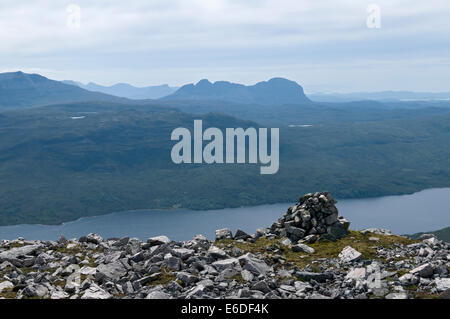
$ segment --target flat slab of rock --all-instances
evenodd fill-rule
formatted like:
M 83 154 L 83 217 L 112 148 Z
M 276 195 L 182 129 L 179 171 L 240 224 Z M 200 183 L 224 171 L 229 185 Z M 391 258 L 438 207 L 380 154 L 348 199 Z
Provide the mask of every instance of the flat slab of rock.
M 238 259 L 242 266 L 242 268 L 247 270 L 257 276 L 262 275 L 266 276 L 265 275 L 269 272 L 273 270 L 273 268 L 265 263 L 266 262 L 255 257 L 252 254 L 248 253 L 244 255 L 238 258 Z
M 292 251 L 295 252 L 303 252 L 311 254 L 314 254 L 315 252 L 315 251 L 312 247 L 299 243 L 301 244 L 297 244 L 292 247 Z
M 393 234 L 392 233 L 390 230 L 377 228 L 369 228 L 367 229 L 361 230 L 360 232 L 365 235 L 366 234 L 370 233 L 372 234 L 388 236 Z
M 154 236 L 156 237 L 152 237 L 147 240 L 147 243 L 151 245 L 152 246 L 164 244 L 167 244 L 171 242 L 171 240 L 166 236 Z
M 450 289 L 450 278 L 437 278 L 435 279 L 436 289 L 440 292 L 442 292 Z
M 43 246 L 41 245 L 26 245 L 22 247 L 20 247 L 12 248 L 6 251 L 0 253 L 0 262 L 14 260 L 23 257 L 31 255 Z
M 408 297 L 407 293 L 402 292 L 399 292 L 395 293 L 391 293 L 385 296 L 385 299 L 408 299 Z
M 216 246 L 212 245 L 211 245 L 208 250 L 208 255 L 215 259 L 223 259 L 228 257 L 228 256 L 225 252 L 225 251 Z
M 146 299 L 171 299 L 171 296 L 168 294 L 164 292 L 159 290 L 154 290 L 156 291 L 151 291 L 146 297 Z
M 342 262 L 352 262 L 360 260 L 362 258 L 362 254 L 350 246 L 346 246 L 341 252 L 338 256 Z
M 117 261 L 107 264 L 102 264 L 97 267 L 96 279 L 99 280 L 103 280 L 103 278 L 109 279 L 110 280 L 117 281 L 121 278 L 126 275 L 127 271 L 127 270 L 121 261 Z
M 240 268 L 239 260 L 236 258 L 227 258 L 229 259 L 225 259 L 217 261 L 212 263 L 212 266 L 216 268 L 219 271 L 226 270 L 224 269 L 231 268 L 235 268 L 239 267 Z
M 295 275 L 298 278 L 302 280 L 307 281 L 314 280 L 318 282 L 324 282 L 333 278 L 333 274 L 329 273 L 318 273 L 312 272 L 303 271 L 299 272 L 296 272 Z
M 365 278 L 366 276 L 366 269 L 364 268 L 352 268 L 347 274 L 345 278 L 348 279 L 357 280 L 361 280 Z
M 82 299 L 109 299 L 112 297 L 109 293 L 98 286 L 94 284 L 92 284 L 84 293 L 81 298 Z
M 433 274 L 433 267 L 428 263 L 426 263 L 410 271 L 411 274 L 417 275 L 424 278 L 428 278 L 432 276 Z

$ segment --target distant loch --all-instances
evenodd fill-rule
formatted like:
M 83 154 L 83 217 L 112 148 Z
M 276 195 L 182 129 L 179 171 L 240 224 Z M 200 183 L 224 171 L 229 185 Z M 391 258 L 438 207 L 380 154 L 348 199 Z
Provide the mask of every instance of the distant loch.
M 164 234 L 177 241 L 188 240 L 196 234 L 203 234 L 213 240 L 215 230 L 220 228 L 229 227 L 234 233 L 238 228 L 253 234 L 256 228 L 267 227 L 283 215 L 291 204 L 287 203 L 205 211 L 195 211 L 182 209 L 172 210 L 144 210 L 120 212 L 99 216 L 85 218 L 55 226 L 37 225 L 26 225 L 4 226 L 0 227 L 0 239 L 15 239 L 22 236 L 26 239 L 55 240 L 62 234 L 68 238 L 76 238 L 89 233 L 96 233 L 105 238 L 129 236 L 144 240 L 149 237 Z M 351 221 L 351 229 L 359 229 L 373 227 L 390 229 L 397 234 L 414 233 L 435 230 L 450 226 L 450 207 L 445 202 L 450 196 L 450 188 L 427 189 L 410 195 L 390 196 L 375 198 L 339 200 L 337 205 L 340 214 Z

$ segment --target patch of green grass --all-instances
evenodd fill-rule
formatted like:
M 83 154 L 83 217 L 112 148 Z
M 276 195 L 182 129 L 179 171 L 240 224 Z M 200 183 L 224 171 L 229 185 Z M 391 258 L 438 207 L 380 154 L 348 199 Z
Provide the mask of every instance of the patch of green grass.
M 246 282 L 242 277 L 242 276 L 238 274 L 239 275 L 235 275 L 229 278 L 229 279 L 234 280 L 238 283 L 241 284 L 245 284 Z
M 422 291 L 418 292 L 414 292 L 413 294 L 415 299 L 440 299 L 440 294 L 438 293 L 432 294 L 425 292 L 421 292 Z
M 14 289 L 7 289 L 3 290 L 0 294 L 0 298 L 1 297 L 8 299 L 16 299 L 17 294 L 18 293 L 12 290 Z
M 95 259 L 91 257 L 89 257 L 87 258 L 89 263 L 85 266 L 96 268 L 98 265 L 95 261 Z
M 53 283 L 53 285 L 58 286 L 62 288 L 64 288 L 66 284 L 66 280 L 65 280 L 61 278 L 56 280 Z
M 23 247 L 24 245 L 23 243 L 15 242 L 16 243 L 11 243 L 9 246 L 10 250 L 12 248 L 16 248 Z
M 401 236 L 379 236 L 380 240 L 375 243 L 368 238 L 373 234 L 363 234 L 357 231 L 351 231 L 346 237 L 336 241 L 326 240 L 307 245 L 315 249 L 315 254 L 308 254 L 300 252 L 294 252 L 287 246 L 280 245 L 281 255 L 286 258 L 286 262 L 298 267 L 303 268 L 320 258 L 337 258 L 342 249 L 347 246 L 351 246 L 362 254 L 365 259 L 375 259 L 382 260 L 383 258 L 377 255 L 377 247 L 382 247 L 387 248 L 391 247 L 395 244 L 407 245 L 417 242 Z M 231 244 L 241 249 L 246 252 L 259 253 L 268 256 L 266 247 L 279 243 L 280 238 L 270 239 L 262 237 L 257 240 L 253 243 L 247 242 L 242 243 L 236 242 L 230 239 L 225 239 L 214 242 L 217 246 L 223 248 Z
M 13 268 L 10 266 L 8 266 L 4 268 L 3 271 L 0 271 L 0 278 L 6 275 L 8 275 L 12 272 Z
M 165 286 L 171 282 L 172 281 L 176 280 L 176 276 L 170 270 L 166 269 L 162 269 L 159 275 L 157 276 L 147 283 L 146 282 L 146 286 L 154 286 L 161 285 Z
M 19 268 L 20 270 L 25 276 L 29 274 L 29 273 L 36 272 L 37 272 L 37 269 L 33 268 L 25 267 L 21 267 L 23 268 Z
M 54 250 L 57 252 L 63 254 L 75 255 L 83 252 L 83 248 L 82 250 L 81 247 L 68 248 L 64 247 L 59 247 Z

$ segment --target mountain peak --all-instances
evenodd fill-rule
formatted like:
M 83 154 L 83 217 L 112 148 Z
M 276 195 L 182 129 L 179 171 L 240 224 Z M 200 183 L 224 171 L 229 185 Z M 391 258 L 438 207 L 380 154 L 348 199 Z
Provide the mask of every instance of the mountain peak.
M 298 104 L 310 102 L 308 98 L 304 95 L 303 89 L 300 85 L 293 81 L 279 77 L 275 77 L 267 81 L 259 82 L 254 85 L 249 86 L 225 81 L 217 81 L 213 83 L 206 79 L 202 79 L 196 84 L 189 84 L 182 87 L 173 94 L 163 98 L 169 100 L 218 100 L 238 103 L 253 104 L 271 105 L 294 104 Z
M 199 81 L 196 85 L 197 86 L 201 86 L 199 87 L 205 86 L 209 86 L 214 85 L 207 79 L 203 79 Z
M 61 82 L 52 80 L 38 74 L 29 74 L 21 71 L 16 72 L 0 73 L 0 109 L 5 108 L 16 108 L 47 105 L 72 102 L 89 101 L 97 101 L 120 102 L 120 98 L 94 92 L 87 91 L 77 86 L 71 85 L 66 82 Z

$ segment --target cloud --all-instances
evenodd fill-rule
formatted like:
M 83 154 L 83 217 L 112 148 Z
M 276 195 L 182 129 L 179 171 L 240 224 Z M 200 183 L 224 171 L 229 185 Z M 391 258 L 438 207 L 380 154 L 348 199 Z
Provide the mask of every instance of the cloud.
M 216 70 L 258 70 L 277 67 L 282 71 L 287 65 L 315 65 L 321 69 L 326 65 L 337 65 L 355 60 L 372 61 L 395 60 L 404 65 L 405 60 L 427 58 L 434 60 L 449 54 L 449 20 L 450 10 L 447 0 L 400 0 L 395 2 L 386 0 L 372 1 L 381 7 L 381 29 L 368 29 L 366 25 L 368 2 L 357 0 L 323 0 L 319 1 L 297 0 L 138 0 L 119 1 L 103 0 L 54 1 L 48 0 L 23 1 L 1 0 L 0 16 L 0 69 L 7 69 L 18 65 L 29 68 L 52 69 L 69 74 L 75 70 L 83 69 L 95 78 L 81 80 L 91 80 L 104 81 L 112 78 L 103 76 L 109 70 L 128 70 L 127 74 L 135 72 L 134 78 L 121 81 L 145 81 L 142 72 L 159 72 L 163 69 L 195 70 L 199 73 Z M 81 7 L 81 22 L 79 30 L 67 28 L 67 6 L 73 3 Z M 147 78 L 155 83 L 157 74 L 151 74 Z M 169 81 L 178 84 L 183 75 Z M 244 77 L 242 81 L 257 80 L 252 77 Z

